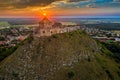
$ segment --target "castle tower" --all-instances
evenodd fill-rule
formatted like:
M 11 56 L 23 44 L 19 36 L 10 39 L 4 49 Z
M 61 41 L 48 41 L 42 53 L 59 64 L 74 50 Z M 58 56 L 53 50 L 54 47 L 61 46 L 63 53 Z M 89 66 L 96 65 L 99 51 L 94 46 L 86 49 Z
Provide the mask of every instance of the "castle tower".
M 42 28 L 46 29 L 51 28 L 52 28 L 53 22 L 50 21 L 50 19 L 49 21 L 47 17 L 44 17 L 39 23 L 39 27 Z
M 51 36 L 53 34 L 60 33 L 60 30 L 62 25 L 63 24 L 50 21 L 46 16 L 39 22 L 39 26 L 36 30 L 36 31 L 35 35 L 38 37 L 45 36 Z

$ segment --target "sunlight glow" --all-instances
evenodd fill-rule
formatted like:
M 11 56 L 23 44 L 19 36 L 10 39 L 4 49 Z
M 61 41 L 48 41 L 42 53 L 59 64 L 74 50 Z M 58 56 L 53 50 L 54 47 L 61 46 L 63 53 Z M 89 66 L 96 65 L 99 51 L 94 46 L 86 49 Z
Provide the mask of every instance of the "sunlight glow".
M 42 14 L 45 16 L 48 14 L 44 13 Z

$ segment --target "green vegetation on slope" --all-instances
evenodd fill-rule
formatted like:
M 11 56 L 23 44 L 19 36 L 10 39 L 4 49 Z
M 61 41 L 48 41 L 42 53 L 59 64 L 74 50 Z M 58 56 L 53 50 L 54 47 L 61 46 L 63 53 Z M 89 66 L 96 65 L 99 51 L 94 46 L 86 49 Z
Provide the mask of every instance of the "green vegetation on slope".
M 110 56 L 112 54 L 111 52 L 104 48 L 102 48 L 101 51 L 105 51 L 101 53 L 97 53 L 95 56 L 95 58 L 90 61 L 86 59 L 82 60 L 79 62 L 74 64 L 73 67 L 64 67 L 57 72 L 54 76 L 54 79 L 51 80 L 120 80 L 120 64 L 116 62 L 115 62 L 114 58 Z M 74 76 L 69 77 L 69 74 L 67 73 L 74 74 Z M 107 54 L 111 54 L 109 55 Z M 71 72 L 72 71 L 74 72 Z
M 1 26 L 4 27 L 8 27 L 10 24 L 8 22 L 4 21 L 2 22 L 0 22 L 0 28 Z
M 19 46 L 14 46 L 10 48 L 6 50 L 7 49 L 1 48 L 0 49 L 0 62 L 8 56 L 12 54 L 18 47 Z
M 113 53 L 113 57 L 114 57 L 116 61 L 120 62 L 120 43 L 116 43 L 115 42 L 111 43 L 102 43 L 105 47 Z

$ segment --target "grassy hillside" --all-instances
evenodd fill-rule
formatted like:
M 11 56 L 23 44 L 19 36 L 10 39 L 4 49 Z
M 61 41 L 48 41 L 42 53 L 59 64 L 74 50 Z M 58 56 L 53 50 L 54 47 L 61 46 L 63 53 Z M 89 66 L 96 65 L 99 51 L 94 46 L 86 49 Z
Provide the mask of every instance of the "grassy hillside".
M 74 32 L 59 34 L 54 35 L 49 37 L 35 38 L 30 37 L 25 41 L 23 46 L 19 47 L 14 53 L 1 62 L 0 67 L 0 80 L 2 79 L 17 80 L 120 80 L 120 66 L 119 61 L 116 61 L 112 53 L 108 50 L 101 44 L 92 39 L 83 31 L 74 31 Z

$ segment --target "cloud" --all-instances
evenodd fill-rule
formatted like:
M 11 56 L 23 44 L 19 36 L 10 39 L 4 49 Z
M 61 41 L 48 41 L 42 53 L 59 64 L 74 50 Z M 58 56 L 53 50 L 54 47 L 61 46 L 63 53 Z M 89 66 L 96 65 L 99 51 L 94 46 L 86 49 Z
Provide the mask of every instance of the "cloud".
M 0 0 L 0 9 L 4 9 L 3 8 L 7 9 L 8 7 L 8 10 L 11 5 L 12 8 L 16 8 L 18 9 L 21 8 L 19 9 L 24 8 L 30 7 L 41 6 L 45 6 L 51 4 L 53 2 L 58 1 L 62 1 L 60 0 Z
M 92 7 L 101 8 L 120 8 L 120 0 L 93 0 L 94 2 L 93 4 L 91 1 Z
M 45 6 L 51 4 L 52 2 L 59 1 L 57 0 L 23 0 L 16 3 L 13 3 L 13 5 L 17 8 L 23 8 L 35 6 Z
M 115 2 L 120 2 L 120 0 L 112 0 Z
M 96 8 L 100 7 L 98 8 L 109 7 L 120 7 L 120 0 L 0 0 L 0 10 L 7 10 L 20 9 L 31 8 L 35 7 L 44 8 L 42 7 L 49 8 L 64 8 L 62 9 L 67 8 L 80 8 L 87 7 Z
M 88 0 L 0 0 L 0 9 L 13 9 L 13 8 L 17 9 L 21 9 L 29 7 L 40 7 L 47 6 L 54 2 L 59 1 L 65 1 L 69 3 L 74 2 L 86 1 Z
M 76 2 L 85 1 L 89 1 L 87 0 L 68 0 L 68 2 Z

